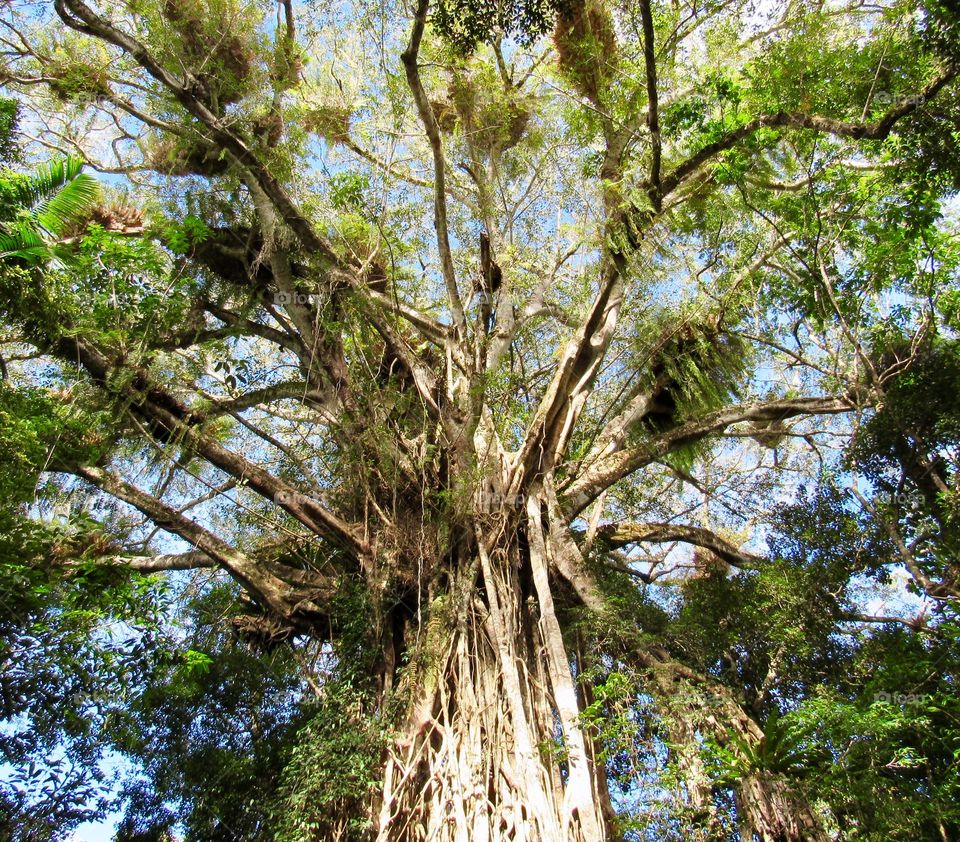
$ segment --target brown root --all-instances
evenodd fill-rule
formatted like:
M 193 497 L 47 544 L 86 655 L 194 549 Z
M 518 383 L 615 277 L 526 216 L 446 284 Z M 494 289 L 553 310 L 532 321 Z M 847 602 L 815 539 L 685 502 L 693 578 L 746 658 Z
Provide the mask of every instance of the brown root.
M 242 614 L 231 619 L 231 626 L 237 637 L 261 651 L 268 652 L 274 650 L 293 636 L 294 630 L 290 625 L 265 615 Z
M 710 550 L 699 547 L 696 547 L 693 552 L 693 563 L 694 569 L 690 578 L 709 578 L 713 576 L 726 576 L 730 571 L 730 565 Z
M 108 231 L 119 234 L 132 236 L 142 234 L 145 226 L 145 218 L 143 210 L 120 201 L 107 205 L 99 205 L 93 208 L 81 219 L 77 220 L 67 228 L 62 231 L 61 236 L 65 241 L 84 236 L 91 224 L 96 224 Z
M 142 233 L 144 226 L 144 213 L 141 209 L 122 203 L 117 203 L 106 206 L 99 206 L 91 211 L 89 222 L 97 224 L 109 231 L 126 234 L 133 234 Z

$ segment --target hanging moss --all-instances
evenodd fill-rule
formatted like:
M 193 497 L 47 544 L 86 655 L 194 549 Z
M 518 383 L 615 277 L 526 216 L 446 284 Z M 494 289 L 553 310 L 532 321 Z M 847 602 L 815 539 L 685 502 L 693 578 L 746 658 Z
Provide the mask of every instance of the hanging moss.
M 51 48 L 51 53 L 42 61 L 42 72 L 51 93 L 59 102 L 80 104 L 94 101 L 110 93 L 108 68 L 109 56 L 101 45 L 73 37 L 68 37 Z
M 211 177 L 223 174 L 228 168 L 230 160 L 215 147 L 197 141 L 193 142 L 183 139 L 164 138 L 150 147 L 146 155 L 146 162 L 153 169 L 166 175 L 175 176 L 185 176 L 196 175 Z
M 470 143 L 488 153 L 510 149 L 518 144 L 526 132 L 532 113 L 529 101 L 512 91 L 505 91 L 497 80 L 489 78 L 491 68 L 477 69 L 455 73 L 449 85 L 449 98 L 459 118 L 460 124 Z
M 553 36 L 561 71 L 581 93 L 593 102 L 598 102 L 609 87 L 618 50 L 612 18 L 599 0 L 581 0 L 563 11 L 558 17 Z
M 48 71 L 48 83 L 50 90 L 55 97 L 62 102 L 88 102 L 93 101 L 109 93 L 106 73 L 89 65 L 76 64 L 51 67 Z
M 431 109 L 441 131 L 449 133 L 453 132 L 457 123 L 457 112 L 455 107 L 448 99 L 434 99 L 430 101 Z
M 304 115 L 301 122 L 303 129 L 319 136 L 330 144 L 343 143 L 349 141 L 352 113 L 348 107 L 334 105 L 322 105 L 310 109 Z
M 272 80 L 279 90 L 285 90 L 296 87 L 300 81 L 305 62 L 296 44 L 287 36 L 280 37 L 271 59 L 270 75 Z
M 176 43 L 180 61 L 190 69 L 205 99 L 221 106 L 239 101 L 251 87 L 255 56 L 251 34 L 241 28 L 238 11 L 228 3 L 219 3 L 212 0 L 165 0 L 162 9 L 163 17 L 176 28 Z

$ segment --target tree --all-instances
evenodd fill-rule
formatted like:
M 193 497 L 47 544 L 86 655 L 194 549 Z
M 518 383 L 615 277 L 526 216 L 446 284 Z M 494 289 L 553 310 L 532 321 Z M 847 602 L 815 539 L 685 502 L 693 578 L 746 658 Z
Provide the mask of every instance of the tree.
M 897 405 L 954 359 L 957 246 L 943 203 L 958 189 L 957 12 L 950 3 L 810 4 L 572 2 L 357 4 L 328 9 L 232 0 L 141 0 L 117 6 L 57 0 L 5 11 L 3 81 L 24 97 L 33 143 L 80 156 L 115 185 L 68 230 L 40 222 L 69 262 L 2 265 L 5 374 L 0 439 L 16 458 L 18 495 L 7 503 L 12 523 L 36 524 L 45 494 L 69 498 L 87 511 L 64 535 L 43 533 L 33 566 L 63 573 L 77 556 L 92 568 L 176 577 L 201 571 L 237 637 L 263 653 L 286 652 L 273 674 L 249 679 L 250 657 L 217 661 L 210 686 L 161 664 L 126 708 L 132 724 L 105 737 L 136 757 L 181 756 L 179 775 L 146 761 L 152 786 L 129 792 L 153 825 L 125 824 L 123 838 L 159 838 L 171 828 L 165 798 L 185 798 L 195 838 L 230 837 L 220 810 L 244 812 L 229 790 L 206 792 L 197 768 L 222 763 L 235 779 L 277 776 L 249 793 L 278 801 L 273 823 L 248 812 L 250 838 L 437 840 L 660 838 L 827 839 L 835 826 L 854 833 L 858 814 L 807 771 L 830 766 L 802 742 L 867 726 L 854 716 L 816 719 L 817 687 L 828 687 L 838 636 L 885 619 L 866 612 L 855 583 L 905 565 L 942 617 L 913 623 L 914 646 L 957 606 L 953 563 L 918 521 L 927 516 L 953 534 L 954 408 L 948 401 L 921 418 Z M 778 545 L 775 500 L 797 496 L 797 476 L 824 488 L 803 510 L 853 549 L 840 556 L 809 529 Z M 287 729 L 305 720 L 257 694 L 279 686 L 318 700 L 297 741 Z M 884 493 L 918 489 L 924 514 L 884 508 Z M 949 835 L 957 821 L 918 809 L 914 827 Z M 199 744 L 192 751 L 176 739 L 194 713 Z M 830 489 L 839 484 L 866 503 L 864 514 Z M 896 798 L 932 797 L 911 778 Z M 215 706 L 235 686 L 255 699 Z M 223 628 L 203 639 L 223 655 Z M 883 731 L 893 744 L 913 727 Z

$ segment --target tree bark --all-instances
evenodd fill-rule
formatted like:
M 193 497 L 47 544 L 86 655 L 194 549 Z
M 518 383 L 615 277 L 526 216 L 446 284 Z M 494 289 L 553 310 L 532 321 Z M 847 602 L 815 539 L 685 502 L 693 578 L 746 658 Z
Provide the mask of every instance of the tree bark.
M 771 774 L 767 775 L 753 774 L 744 778 L 739 784 L 736 797 L 742 838 L 762 842 L 802 842 L 809 839 L 815 842 L 825 842 L 829 839 L 812 809 L 790 786 L 784 778 Z
M 579 723 L 588 689 L 578 683 L 571 669 L 573 644 L 564 638 L 555 605 L 557 590 L 555 555 L 572 540 L 549 521 L 546 495 L 530 495 L 522 512 L 499 513 L 476 527 L 469 555 L 451 575 L 446 592 L 431 599 L 427 621 L 418 629 L 411 623 L 405 635 L 411 660 L 396 687 L 407 702 L 407 714 L 387 755 L 375 820 L 377 842 L 528 840 L 532 842 L 595 842 L 616 838 L 604 764 L 594 762 L 598 750 Z M 725 745 L 734 735 L 754 746 L 764 737 L 762 731 L 725 688 L 669 659 L 650 655 L 640 663 L 648 668 L 647 689 L 670 720 L 669 735 L 685 785 L 682 794 L 696 839 L 713 840 L 722 832 L 714 786 L 702 754 L 702 738 L 708 736 Z M 757 769 L 734 786 L 742 838 L 764 842 L 827 841 L 816 812 L 785 778 Z
M 580 703 L 554 605 L 548 570 L 547 546 L 539 521 L 541 500 L 529 498 L 526 524 L 518 512 L 478 529 L 472 559 L 455 574 L 447 594 L 432 601 L 430 618 L 419 632 L 419 646 L 401 687 L 411 694 L 405 723 L 387 758 L 376 832 L 379 842 L 402 840 L 449 840 L 483 842 L 502 840 L 568 840 L 572 842 L 599 842 L 607 838 L 604 800 L 606 789 L 579 721 Z
M 711 786 L 700 751 L 701 738 L 709 736 L 720 745 L 729 745 L 732 736 L 751 746 L 759 744 L 764 735 L 758 725 L 743 709 L 729 689 L 675 662 L 665 661 L 651 662 L 650 688 L 659 705 L 669 711 L 670 737 L 678 753 L 678 763 L 687 785 L 687 794 L 692 808 L 702 813 L 707 828 L 712 831 L 718 827 Z M 801 791 L 785 777 L 769 771 L 754 769 L 737 780 L 734 787 L 737 817 L 743 842 L 825 842 L 829 839 L 818 816 Z M 705 839 L 718 838 L 708 834 Z

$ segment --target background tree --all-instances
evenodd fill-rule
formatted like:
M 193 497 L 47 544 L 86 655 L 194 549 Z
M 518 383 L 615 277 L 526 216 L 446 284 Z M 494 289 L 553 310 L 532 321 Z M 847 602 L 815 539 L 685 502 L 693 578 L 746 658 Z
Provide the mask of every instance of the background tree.
M 159 615 L 125 639 L 139 641 L 129 694 L 90 726 L 92 751 L 110 747 L 142 762 L 119 839 L 164 838 L 177 823 L 193 838 L 335 839 L 873 839 L 956 834 L 955 632 L 955 400 L 946 389 L 955 361 L 958 14 L 951 3 L 754 6 L 750 3 L 353 3 L 330 9 L 234 0 L 151 0 L 114 6 L 57 0 L 5 8 L 3 82 L 23 96 L 22 141 L 33 152 L 77 155 L 105 177 L 101 199 L 72 209 L 70 227 L 22 212 L 56 261 L 10 248 L 2 268 L 3 359 L 0 441 L 15 468 L 6 569 L 58 581 L 54 590 L 31 578 L 26 596 L 75 601 L 78 558 L 106 612 L 133 619 L 147 610 L 123 596 L 131 587 Z M 912 584 L 886 614 L 874 604 L 903 570 Z M 109 652 L 95 623 L 80 627 L 92 652 Z M 45 514 L 53 500 L 72 504 L 61 530 Z M 55 744 L 63 729 L 34 726 Z

